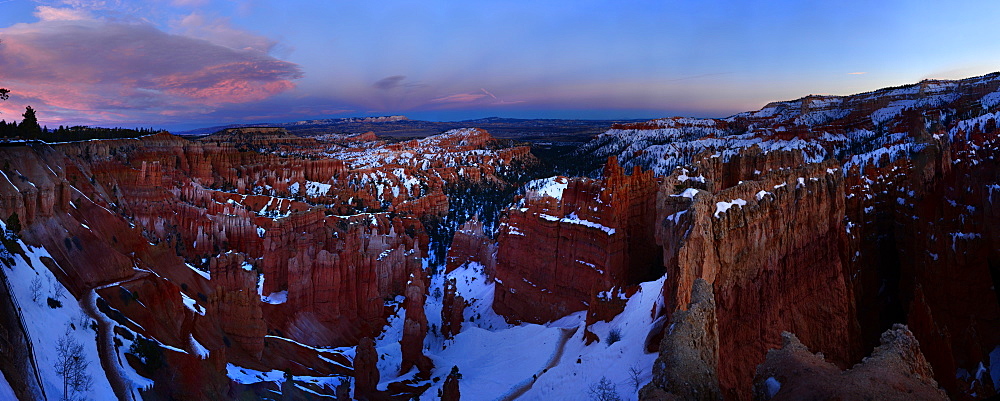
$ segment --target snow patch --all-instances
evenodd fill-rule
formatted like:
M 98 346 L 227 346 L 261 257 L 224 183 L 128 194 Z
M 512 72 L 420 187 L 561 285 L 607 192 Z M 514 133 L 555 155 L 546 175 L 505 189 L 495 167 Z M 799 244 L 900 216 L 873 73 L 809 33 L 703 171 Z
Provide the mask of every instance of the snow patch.
M 774 398 L 776 394 L 780 391 L 781 383 L 773 376 L 766 379 L 765 382 L 766 389 L 768 394 L 768 398 Z
M 580 219 L 575 212 L 567 216 L 560 218 L 545 214 L 540 214 L 539 217 L 549 221 L 556 221 L 564 223 L 576 224 L 599 229 L 603 231 L 608 235 L 612 235 L 615 234 L 616 230 L 598 223 L 587 220 Z
M 721 213 L 724 213 L 734 206 L 739 206 L 741 207 L 746 205 L 748 203 L 742 199 L 734 199 L 729 202 L 717 202 L 717 207 L 713 217 L 719 218 Z
M 288 293 L 286 289 L 283 291 L 275 292 L 270 294 L 266 296 L 261 296 L 261 301 L 270 304 L 282 304 L 286 302 Z
M 692 188 L 688 188 L 679 194 L 674 194 L 670 196 L 677 197 L 683 197 L 691 199 L 693 199 L 695 196 L 699 191 L 698 189 Z
M 525 188 L 529 198 L 544 197 L 549 197 L 557 199 L 562 199 L 563 192 L 568 186 L 568 181 L 567 177 L 557 176 L 552 177 L 537 179 L 525 184 Z

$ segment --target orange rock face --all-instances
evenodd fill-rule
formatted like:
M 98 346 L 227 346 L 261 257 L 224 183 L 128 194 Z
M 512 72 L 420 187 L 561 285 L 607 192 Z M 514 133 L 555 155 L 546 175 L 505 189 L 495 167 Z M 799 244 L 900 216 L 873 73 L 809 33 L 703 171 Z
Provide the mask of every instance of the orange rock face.
M 406 298 L 403 305 L 406 311 L 405 315 L 402 338 L 400 342 L 402 361 L 399 374 L 404 374 L 416 366 L 418 370 L 417 376 L 428 380 L 433 365 L 432 361 L 423 354 L 424 340 L 428 332 L 428 325 L 424 307 L 426 296 L 427 281 L 420 269 L 415 269 L 411 275 L 405 294 Z
M 441 332 L 445 339 L 451 339 L 460 332 L 462 323 L 464 319 L 465 301 L 463 297 L 457 294 L 456 279 L 451 279 L 445 283 L 445 288 L 442 303 L 441 319 L 442 323 L 441 328 Z
M 406 288 L 410 273 L 421 274 L 430 241 L 423 224 L 448 214 L 450 204 L 445 191 L 455 186 L 510 185 L 504 178 L 535 162 L 527 148 L 504 148 L 483 130 L 458 130 L 406 144 L 392 144 L 369 135 L 299 138 L 274 129 L 236 129 L 192 141 L 163 133 L 138 139 L 81 142 L 55 145 L 8 146 L 0 150 L 4 179 L 0 179 L 0 218 L 18 214 L 25 242 L 51 250 L 50 268 L 77 298 L 98 286 L 104 312 L 114 315 L 127 330 L 192 353 L 195 340 L 223 365 L 183 361 L 167 368 L 184 377 L 205 377 L 209 383 L 225 382 L 225 363 L 261 370 L 280 369 L 304 375 L 339 371 L 327 362 L 338 358 L 306 346 L 347 346 L 376 335 L 386 321 L 385 300 L 408 294 L 408 334 L 407 359 L 428 373 L 431 361 L 422 355 L 422 339 L 427 330 L 426 318 L 421 318 L 425 288 Z M 213 386 L 205 396 L 219 398 L 225 389 Z M 172 395 L 172 383 L 156 388 Z
M 378 391 L 376 387 L 380 380 L 380 375 L 377 366 L 378 356 L 374 341 L 370 338 L 366 337 L 361 339 L 357 347 L 356 356 L 354 362 L 354 366 L 355 388 L 354 397 L 359 400 L 372 400 L 377 399 Z
M 780 331 L 799 331 L 803 342 L 843 365 L 850 362 L 857 347 L 858 335 L 854 315 L 852 293 L 845 277 L 844 249 L 846 240 L 843 226 L 844 194 L 843 176 L 834 162 L 769 173 L 760 179 L 712 192 L 685 187 L 675 176 L 668 179 L 664 188 L 677 183 L 660 197 L 664 206 L 658 215 L 660 240 L 664 245 L 668 280 L 664 290 L 665 312 L 685 307 L 690 301 L 692 283 L 699 277 L 714 285 L 717 310 L 719 345 L 719 383 L 727 399 L 744 399 L 751 382 L 753 368 L 763 362 L 766 350 L 780 345 Z M 739 180 L 717 176 L 709 158 L 709 169 L 698 169 L 706 179 L 705 187 L 723 187 L 717 183 Z
M 487 236 L 483 231 L 483 226 L 477 219 L 472 219 L 457 229 L 454 235 L 446 260 L 446 272 L 450 272 L 462 265 L 469 262 L 475 262 L 484 266 L 485 270 L 491 274 L 495 270 L 497 249 L 496 242 Z
M 603 292 L 598 302 L 615 302 L 625 285 L 637 283 L 641 278 L 655 276 L 660 270 L 660 252 L 653 240 L 654 224 L 649 218 L 656 211 L 653 204 L 658 183 L 651 173 L 635 170 L 628 176 L 612 159 L 606 168 L 604 180 L 556 177 L 547 186 L 563 188 L 558 198 L 529 189 L 521 205 L 509 210 L 497 234 L 496 284 L 494 310 L 510 321 L 540 323 L 555 320 L 570 313 L 588 309 L 591 300 Z
M 766 362 L 757 368 L 754 390 L 754 400 L 851 399 L 906 400 L 945 400 L 949 399 L 933 379 L 932 369 L 921 352 L 920 346 L 910 331 L 902 324 L 882 334 L 881 343 L 864 362 L 843 372 L 834 365 L 824 360 L 823 354 L 813 354 L 792 334 L 784 332 L 782 348 L 769 351 Z

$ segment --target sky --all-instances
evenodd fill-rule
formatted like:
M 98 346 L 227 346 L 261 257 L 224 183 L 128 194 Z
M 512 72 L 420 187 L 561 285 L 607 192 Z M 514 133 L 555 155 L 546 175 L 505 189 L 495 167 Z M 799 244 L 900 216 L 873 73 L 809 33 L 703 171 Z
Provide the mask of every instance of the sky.
M 0 103 L 0 118 L 19 121 L 25 106 L 32 105 L 43 125 L 141 126 L 178 130 L 223 124 L 402 114 L 415 119 L 447 121 L 489 117 L 607 119 L 642 119 L 675 116 L 720 117 L 811 94 L 846 95 L 933 78 L 956 79 L 1000 71 L 1000 4 L 993 1 L 913 1 L 607 0 L 354 1 L 350 0 L 0 0 L 0 86 L 11 90 L 10 100 Z

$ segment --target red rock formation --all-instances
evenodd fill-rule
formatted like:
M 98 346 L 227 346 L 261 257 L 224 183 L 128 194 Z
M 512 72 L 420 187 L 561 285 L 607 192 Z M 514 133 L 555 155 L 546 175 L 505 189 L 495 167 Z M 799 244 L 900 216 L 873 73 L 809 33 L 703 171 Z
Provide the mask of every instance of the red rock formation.
M 124 327 L 175 348 L 192 349 L 192 337 L 222 361 L 261 370 L 282 369 L 299 374 L 337 374 L 334 355 L 319 358 L 317 349 L 284 343 L 283 336 L 311 345 L 351 345 L 381 329 L 385 321 L 384 300 L 404 293 L 408 271 L 419 270 L 429 242 L 421 221 L 445 216 L 449 207 L 446 189 L 455 185 L 510 185 L 501 178 L 533 163 L 528 148 L 502 148 L 485 131 L 463 130 L 401 146 L 366 136 L 333 140 L 298 138 L 275 130 L 239 129 L 192 141 L 166 134 L 123 140 L 92 141 L 54 145 L 10 146 L 0 149 L 0 218 L 16 213 L 24 226 L 22 237 L 31 245 L 45 247 L 53 257 L 45 263 L 77 298 L 97 286 L 122 282 L 98 291 L 103 311 L 115 316 Z M 195 368 L 199 362 L 181 361 L 163 374 L 218 379 L 218 372 Z M 165 382 L 153 392 L 174 395 L 175 385 Z M 421 369 L 429 372 L 425 358 L 417 358 Z M 210 281 L 192 267 L 211 272 Z M 217 388 L 205 396 L 220 398 Z M 421 385 L 406 387 L 418 392 Z
M 461 375 L 458 370 L 457 366 L 453 366 L 451 371 L 446 378 L 443 387 L 441 397 L 441 401 L 459 401 L 461 398 L 459 380 L 461 379 Z
M 858 346 L 852 295 L 844 274 L 843 181 L 834 162 L 769 173 L 758 181 L 750 181 L 713 193 L 698 190 L 690 199 L 691 192 L 660 196 L 661 201 L 670 198 L 658 214 L 660 242 L 664 245 L 668 280 L 664 287 L 665 313 L 689 304 L 693 281 L 701 277 L 714 285 L 716 298 L 719 339 L 719 381 L 727 399 L 745 399 L 752 377 L 752 368 L 763 361 L 766 350 L 777 346 L 781 330 L 799 330 L 805 343 L 824 352 L 840 364 L 848 364 Z M 711 169 L 702 169 L 709 184 L 728 181 L 723 177 L 714 177 Z M 689 209 L 678 211 L 686 201 L 690 203 Z
M 933 379 L 933 371 L 921 352 L 920 345 L 906 326 L 897 325 L 882 335 L 881 343 L 864 362 L 842 372 L 838 367 L 824 360 L 822 353 L 813 354 L 792 334 L 785 332 L 782 336 L 783 341 L 782 348 L 769 351 L 765 363 L 758 367 L 755 378 L 754 400 L 850 399 L 907 400 L 947 400 L 948 398 Z
M 705 280 L 695 279 L 691 303 L 686 310 L 674 313 L 670 321 L 670 332 L 665 335 L 660 346 L 660 354 L 653 366 L 653 379 L 640 391 L 639 398 L 644 401 L 677 399 L 714 401 L 722 399 L 717 372 L 719 360 L 719 341 L 716 316 L 716 306 L 711 287 Z
M 495 269 L 497 248 L 496 243 L 483 232 L 483 226 L 477 219 L 473 218 L 458 228 L 455 233 L 446 258 L 446 272 L 450 272 L 468 262 L 475 262 L 484 266 L 490 276 Z
M 354 368 L 355 386 L 354 397 L 358 400 L 373 400 L 378 399 L 378 393 L 377 386 L 380 380 L 380 375 L 377 367 L 378 355 L 376 350 L 374 341 L 369 337 L 365 337 L 360 340 L 356 350 L 356 355 L 354 361 Z
M 463 297 L 457 294 L 456 280 L 453 278 L 445 282 L 445 287 L 442 304 L 441 319 L 442 323 L 441 328 L 441 332 L 445 339 L 451 339 L 461 331 L 462 323 L 464 319 L 465 301 Z
M 855 227 L 849 235 L 849 251 L 856 256 L 849 267 L 858 277 L 854 288 L 859 305 L 874 305 L 858 316 L 868 345 L 875 340 L 875 331 L 895 322 L 905 321 L 924 346 L 926 358 L 935 368 L 937 382 L 956 398 L 996 394 L 992 386 L 980 387 L 976 379 L 958 379 L 955 372 L 976 370 L 1000 342 L 1000 303 L 996 302 L 995 270 L 991 266 L 998 256 L 996 231 L 991 228 L 1000 221 L 992 201 L 992 185 L 998 182 L 997 143 L 995 131 L 986 134 L 987 123 L 962 130 L 954 144 L 944 139 L 948 133 L 919 131 L 913 134 L 926 144 L 912 157 L 891 161 L 886 158 L 849 174 L 847 218 Z
M 250 356 L 259 360 L 263 352 L 266 327 L 263 318 L 259 296 L 256 292 L 257 282 L 257 274 L 253 269 L 252 265 L 246 264 L 243 255 L 227 253 L 210 260 L 210 267 L 212 282 L 215 286 L 215 291 L 208 297 L 211 308 L 219 320 L 221 331 L 225 333 L 226 345 L 240 346 Z
M 579 178 L 569 179 L 560 199 L 531 193 L 524 200 L 524 207 L 510 209 L 499 230 L 496 272 L 496 290 L 493 309 L 510 321 L 540 323 L 554 320 L 573 312 L 588 309 L 588 302 L 603 291 L 633 283 L 656 274 L 660 268 L 660 252 L 652 238 L 654 226 L 648 217 L 654 212 L 653 201 L 658 182 L 651 173 L 636 169 L 627 177 L 612 157 L 606 168 L 604 181 Z
M 428 379 L 433 368 L 433 363 L 423 352 L 424 340 L 428 331 L 428 324 L 424 310 L 427 282 L 420 268 L 413 269 L 406 289 L 404 302 L 405 316 L 402 338 L 400 344 L 402 359 L 400 370 L 401 375 L 407 373 L 415 366 L 418 370 L 418 377 Z

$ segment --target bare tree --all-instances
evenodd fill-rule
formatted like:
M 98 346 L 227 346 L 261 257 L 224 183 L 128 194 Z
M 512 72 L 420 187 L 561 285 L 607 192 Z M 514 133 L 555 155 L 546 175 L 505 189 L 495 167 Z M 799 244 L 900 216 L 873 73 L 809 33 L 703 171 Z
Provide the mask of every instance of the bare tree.
M 642 383 L 642 370 L 635 365 L 631 365 L 628 370 L 629 379 L 629 383 L 633 386 L 635 391 L 638 391 Z
M 51 281 L 51 288 L 54 295 L 53 299 L 60 300 L 65 297 L 65 288 L 59 283 L 58 279 Z
M 54 367 L 57 374 L 59 374 L 63 381 L 63 401 L 68 401 L 82 399 L 84 394 L 90 391 L 92 387 L 92 378 L 86 371 L 89 364 L 84 355 L 83 350 L 83 346 L 74 339 L 71 330 L 67 328 L 66 333 L 58 340 L 57 347 L 57 359 Z
M 32 279 L 30 287 L 31 296 L 33 301 L 37 304 L 41 305 L 40 300 L 41 300 L 42 280 L 37 276 Z
M 617 391 L 617 386 L 606 377 L 602 377 L 600 381 L 591 385 L 589 391 L 592 400 L 599 401 L 621 401 L 622 399 Z

